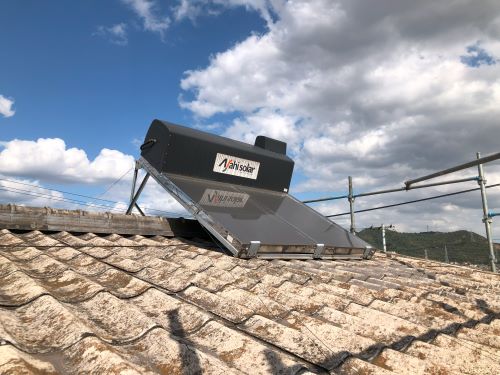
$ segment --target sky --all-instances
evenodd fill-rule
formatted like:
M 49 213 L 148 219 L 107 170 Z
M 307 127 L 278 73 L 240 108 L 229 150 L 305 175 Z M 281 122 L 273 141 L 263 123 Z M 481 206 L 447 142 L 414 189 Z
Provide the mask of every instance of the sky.
M 157 118 L 252 143 L 257 135 L 265 135 L 288 142 L 288 154 L 296 161 L 291 193 L 302 199 L 346 194 L 347 176 L 352 175 L 355 193 L 402 186 L 404 181 L 474 159 L 477 152 L 487 155 L 500 151 L 500 3 L 496 0 L 444 0 L 440 1 L 378 0 L 374 2 L 355 0 L 194 0 L 26 1 L 2 0 L 0 8 L 0 202 L 39 206 L 85 208 L 67 200 L 93 202 L 95 210 L 111 204 L 113 211 L 121 211 L 129 196 L 133 165 L 150 122 Z M 358 228 L 393 223 L 399 231 L 445 231 L 463 229 L 484 233 L 479 191 L 449 198 L 356 215 Z M 474 182 L 359 199 L 354 204 L 360 209 L 476 187 Z M 150 214 L 184 214 L 178 203 L 153 182 L 149 184 L 140 202 Z M 346 200 L 321 203 L 312 206 L 325 214 L 343 213 L 348 207 Z M 500 183 L 499 162 L 484 166 L 488 184 Z M 500 211 L 500 187 L 488 190 L 491 211 Z M 445 177 L 450 179 L 477 176 L 477 170 L 471 169 Z M 348 226 L 348 216 L 335 219 L 341 225 Z M 100 197 L 100 202 L 68 193 Z M 494 224 L 494 236 L 500 240 L 500 229 Z

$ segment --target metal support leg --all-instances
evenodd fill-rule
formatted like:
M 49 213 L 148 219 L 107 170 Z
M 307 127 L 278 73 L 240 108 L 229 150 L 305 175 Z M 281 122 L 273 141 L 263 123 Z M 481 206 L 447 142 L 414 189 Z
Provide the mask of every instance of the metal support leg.
M 134 174 L 133 176 L 131 192 L 130 198 L 129 205 L 132 203 L 135 193 L 136 184 L 137 180 L 139 167 L 136 161 L 135 163 Z
M 354 198 L 353 194 L 352 177 L 348 175 L 348 184 L 349 192 L 348 199 L 350 206 L 350 222 L 351 220 L 350 231 L 353 234 L 357 233 L 356 232 L 355 227 L 354 206 Z
M 134 204 L 136 205 L 134 205 L 137 210 L 138 210 L 141 215 L 142 216 L 146 216 L 142 209 L 141 209 L 137 203 Z
M 478 182 L 480 186 L 481 192 L 482 203 L 483 213 L 483 222 L 485 225 L 486 234 L 488 242 L 489 247 L 491 268 L 492 272 L 496 272 L 496 260 L 493 242 L 492 238 L 491 229 L 492 218 L 489 216 L 487 200 L 486 189 L 485 190 L 486 181 L 484 175 L 482 164 L 478 164 L 478 168 L 479 178 Z M 477 159 L 480 159 L 480 154 L 478 151 L 477 155 Z
M 137 191 L 133 197 L 128 208 L 126 212 L 126 215 L 130 215 L 134 206 L 136 205 L 137 200 L 142 192 L 149 178 L 150 175 L 151 174 L 147 173 L 144 178 L 139 187 Z

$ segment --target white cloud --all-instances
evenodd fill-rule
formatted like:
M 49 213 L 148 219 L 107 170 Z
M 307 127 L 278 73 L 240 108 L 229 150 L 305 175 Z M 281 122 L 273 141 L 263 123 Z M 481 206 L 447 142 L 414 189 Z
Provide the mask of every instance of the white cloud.
M 5 117 L 10 117 L 14 115 L 16 111 L 12 108 L 14 104 L 14 100 L 12 99 L 7 98 L 2 95 L 0 95 L 0 114 L 4 116 Z
M 168 7 L 161 7 L 162 2 L 155 0 L 120 0 L 125 4 L 131 8 L 134 12 L 142 21 L 144 30 L 154 32 L 159 34 L 163 40 L 166 32 L 172 24 L 172 21 L 181 22 L 186 19 L 196 22 L 199 17 L 208 16 L 215 16 L 227 9 L 238 7 L 244 7 L 249 10 L 254 11 L 259 13 L 269 27 L 274 21 L 274 9 L 284 2 L 284 0 L 178 0 L 175 5 Z M 108 35 L 114 31 L 101 26 L 97 31 L 101 34 Z
M 145 30 L 158 33 L 163 39 L 166 31 L 170 25 L 170 20 L 168 16 L 162 16 L 158 15 L 159 11 L 156 9 L 159 7 L 157 2 L 154 0 L 122 0 L 122 2 L 129 6 L 143 21 L 143 26 Z
M 3 148 L 0 152 L 0 169 L 4 175 L 20 176 L 47 182 L 78 183 L 88 183 L 95 184 L 106 183 L 117 179 L 133 166 L 134 158 L 119 151 L 105 148 L 91 161 L 84 150 L 76 148 L 68 148 L 63 140 L 58 138 L 41 138 L 35 141 L 25 140 L 14 140 L 3 143 Z
M 203 15 L 216 15 L 223 11 L 224 9 L 242 6 L 249 10 L 257 11 L 267 23 L 270 26 L 273 22 L 273 16 L 272 12 L 273 8 L 283 4 L 284 0 L 180 0 L 179 4 L 174 7 L 174 18 L 179 21 L 187 18 L 194 22 L 199 17 Z M 270 5 L 274 2 L 274 7 Z
M 127 25 L 123 23 L 119 23 L 109 27 L 101 26 L 98 27 L 96 32 L 93 35 L 99 36 L 109 41 L 110 43 L 122 46 L 128 45 L 127 29 Z
M 270 110 L 259 110 L 244 117 L 235 119 L 232 125 L 225 130 L 223 135 L 232 139 L 236 139 L 253 144 L 257 135 L 264 135 L 273 138 L 282 140 L 288 142 L 288 151 L 292 152 L 297 151 L 297 146 L 300 141 L 299 135 L 296 124 L 297 118 L 285 115 L 275 111 L 269 111 Z
M 41 207 L 45 206 L 50 207 L 61 207 L 65 204 L 60 200 L 63 198 L 63 194 L 55 191 L 50 191 L 43 188 L 38 181 L 34 181 L 26 179 L 21 179 L 5 178 L 5 176 L 0 175 L 0 201 L 2 204 L 15 203 L 20 205 Z
M 270 1 L 265 3 L 274 18 L 263 35 L 251 35 L 231 48 L 212 57 L 206 68 L 186 72 L 180 84 L 184 92 L 180 104 L 200 118 L 211 120 L 212 115 L 224 113 L 236 114 L 236 119 L 226 127 L 225 135 L 252 142 L 255 136 L 262 133 L 286 140 L 291 144 L 297 168 L 306 179 L 294 187 L 295 191 L 345 191 L 347 175 L 353 175 L 357 189 L 367 190 L 399 186 L 404 180 L 473 159 L 477 150 L 487 154 L 499 151 L 495 134 L 499 132 L 500 105 L 500 41 L 500 2 L 484 0 L 479 8 L 474 1 L 442 1 L 399 2 L 388 0 L 370 6 L 360 0 L 299 0 L 291 2 Z M 417 206 L 413 216 L 401 215 L 414 209 L 391 210 L 406 226 L 419 230 L 424 220 L 439 224 L 443 230 L 451 227 L 449 207 L 437 203 Z M 457 199 L 460 213 L 453 211 L 454 225 L 471 225 L 480 230 L 481 223 L 472 214 L 476 208 L 469 207 L 468 199 Z M 489 176 L 497 179 L 500 171 L 492 167 Z M 379 213 L 364 216 L 378 221 Z M 393 198 L 385 196 L 379 200 L 387 202 Z M 428 191 L 414 194 L 432 194 Z
M 0 143 L 2 148 L 0 152 L 0 201 L 4 203 L 13 203 L 31 206 L 45 206 L 75 209 L 97 210 L 101 211 L 110 210 L 121 212 L 125 212 L 130 196 L 130 192 L 133 173 L 134 157 L 116 150 L 102 149 L 94 159 L 90 161 L 84 149 L 68 148 L 63 140 L 58 138 L 50 139 L 26 140 L 14 140 Z M 139 200 L 140 206 L 149 215 L 171 216 L 180 215 L 189 216 L 182 206 L 152 179 L 150 179 Z M 90 186 L 101 186 L 106 193 L 97 197 L 118 203 L 112 204 L 87 198 L 45 189 L 43 184 L 70 184 L 66 191 L 81 192 Z M 87 207 L 67 200 L 74 199 L 88 203 Z

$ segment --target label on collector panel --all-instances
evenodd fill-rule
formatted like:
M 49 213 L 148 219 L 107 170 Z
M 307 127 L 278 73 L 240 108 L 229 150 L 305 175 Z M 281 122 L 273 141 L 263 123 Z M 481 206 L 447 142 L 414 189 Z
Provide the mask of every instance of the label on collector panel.
M 246 203 L 249 198 L 249 195 L 245 193 L 233 192 L 220 190 L 210 189 L 206 189 L 199 203 L 206 206 L 229 207 L 240 208 L 244 207 Z
M 213 171 L 215 172 L 247 178 L 252 179 L 257 179 L 260 163 L 255 161 L 248 160 L 228 155 L 217 153 L 214 165 Z

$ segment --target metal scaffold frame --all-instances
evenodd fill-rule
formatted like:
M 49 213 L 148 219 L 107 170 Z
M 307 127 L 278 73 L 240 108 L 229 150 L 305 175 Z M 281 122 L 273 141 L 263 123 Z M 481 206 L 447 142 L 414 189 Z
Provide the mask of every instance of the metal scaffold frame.
M 492 218 L 500 215 L 500 213 L 492 212 L 488 212 L 488 203 L 486 189 L 499 186 L 500 184 L 486 185 L 486 181 L 483 168 L 483 164 L 500 159 L 500 153 L 496 153 L 482 158 L 478 151 L 475 160 L 411 180 L 405 181 L 403 187 L 356 194 L 353 191 L 353 187 L 352 176 L 348 176 L 348 194 L 346 195 L 307 200 L 302 203 L 313 203 L 343 199 L 347 199 L 349 203 L 349 212 L 345 212 L 331 215 L 326 215 L 327 218 L 350 215 L 350 232 L 355 234 L 355 213 L 367 212 L 375 210 L 420 202 L 479 190 L 481 193 L 483 216 L 482 220 L 485 226 L 486 236 L 488 241 L 490 265 L 492 272 L 497 272 L 495 250 L 491 232 Z M 388 205 L 358 210 L 354 210 L 354 202 L 356 198 L 399 192 L 445 185 L 461 183 L 471 181 L 477 181 L 479 188 L 471 189 L 450 193 Z M 473 167 L 478 167 L 478 176 L 460 179 L 448 180 L 425 184 L 415 185 L 415 184 L 452 173 Z

